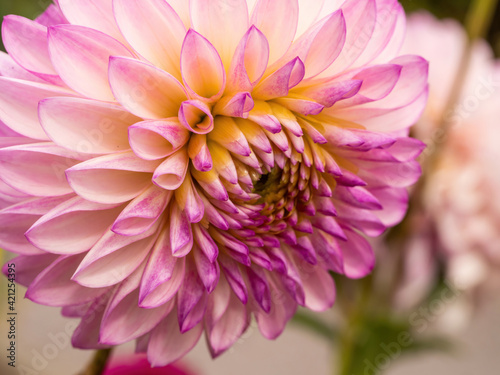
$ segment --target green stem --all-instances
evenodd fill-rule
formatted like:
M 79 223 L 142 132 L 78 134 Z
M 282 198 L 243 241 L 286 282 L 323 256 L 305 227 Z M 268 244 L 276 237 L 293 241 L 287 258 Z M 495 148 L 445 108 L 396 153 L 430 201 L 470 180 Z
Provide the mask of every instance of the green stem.
M 77 375 L 102 375 L 106 367 L 109 358 L 112 351 L 112 347 L 108 349 L 103 349 L 96 351 L 94 356 L 85 369 Z
M 473 40 L 480 38 L 484 38 L 489 30 L 494 15 L 498 0 L 472 0 L 467 15 L 465 22 L 466 29 L 468 33 L 470 39 Z
M 338 336 L 338 332 L 333 328 L 322 321 L 307 313 L 299 310 L 294 316 L 292 321 L 297 324 L 301 325 L 320 335 L 321 336 L 330 341 L 335 341 Z

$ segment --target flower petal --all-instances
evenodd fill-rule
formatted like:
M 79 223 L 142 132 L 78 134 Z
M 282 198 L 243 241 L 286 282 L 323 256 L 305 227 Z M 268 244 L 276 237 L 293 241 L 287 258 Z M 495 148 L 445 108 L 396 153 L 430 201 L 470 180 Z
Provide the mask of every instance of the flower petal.
M 112 0 L 56 0 L 63 14 L 71 24 L 84 26 L 90 28 L 100 31 L 117 39 L 123 42 L 124 41 L 123 37 L 118 29 L 113 13 Z
M 124 208 L 116 219 L 111 229 L 115 233 L 127 236 L 133 236 L 140 235 L 152 227 L 164 211 L 172 196 L 172 193 L 164 190 L 153 185 L 137 197 Z
M 145 2 L 138 0 L 115 0 L 113 3 L 114 14 L 120 29 L 123 34 L 132 47 L 141 55 L 151 63 L 171 74 L 179 80 L 181 79 L 180 68 L 180 57 L 181 49 L 186 30 L 182 21 L 169 4 L 169 3 L 163 0 L 153 0 Z
M 152 332 L 149 342 L 147 355 L 150 363 L 153 367 L 161 366 L 165 366 L 175 361 L 183 356 L 195 346 L 201 335 L 203 328 L 202 323 L 185 333 L 181 333 L 177 320 L 176 314 L 173 311 L 169 316 L 162 321 Z M 165 336 L 170 339 L 165 340 Z
M 48 267 L 44 269 L 30 285 L 26 293 L 27 298 L 37 303 L 49 306 L 60 306 L 81 304 L 89 302 L 102 295 L 106 292 L 106 288 L 85 288 L 70 279 L 83 257 L 81 254 L 75 256 L 62 256 L 59 258 Z
M 77 254 L 89 250 L 106 231 L 111 223 L 116 219 L 122 208 L 115 205 L 101 204 L 86 201 L 79 197 L 74 197 L 57 206 L 39 219 L 26 233 L 28 240 L 37 247 L 51 253 L 62 254 Z
M 2 26 L 2 36 L 5 47 L 11 57 L 21 66 L 25 69 L 43 78 L 46 76 L 58 76 L 51 62 L 47 45 L 47 28 L 39 23 L 29 20 L 23 17 L 10 15 L 5 17 Z
M 151 184 L 151 177 L 159 162 L 153 161 L 146 161 L 138 158 L 130 151 L 126 151 L 96 158 L 77 165 L 67 170 L 66 175 L 70 185 L 75 192 L 85 199 L 99 203 L 121 203 L 134 198 L 140 194 L 145 188 Z
M 67 181 L 65 175 L 65 170 L 80 162 L 79 155 L 64 149 L 51 143 L 37 143 L 10 147 L 0 149 L 0 173 L 3 181 L 17 190 L 30 195 L 39 196 L 59 196 L 71 193 L 73 192 Z
M 49 85 L 4 77 L 0 77 L 0 120 L 4 122 L 7 126 L 18 133 L 30 138 L 42 140 L 47 140 L 49 139 L 42 128 L 39 121 L 38 114 L 38 104 L 43 99 L 59 96 L 71 96 L 74 94 L 69 90 Z
M 200 100 L 204 100 L 214 101 L 220 98 L 224 90 L 226 78 L 224 68 L 220 57 L 214 46 L 200 34 L 191 29 L 187 33 L 183 43 L 181 54 L 181 69 L 183 81 L 191 95 Z
M 145 119 L 160 119 L 173 117 L 177 116 L 180 105 L 187 97 L 183 87 L 173 76 L 159 69 L 152 65 L 134 59 L 115 57 L 111 57 L 109 65 L 109 81 L 114 95 L 119 102 L 132 113 Z
M 66 84 L 78 92 L 90 98 L 107 101 L 113 101 L 114 97 L 109 85 L 108 75 L 109 56 L 120 56 L 131 57 L 132 55 L 128 49 L 118 41 L 107 35 L 95 30 L 80 26 L 70 25 L 49 26 L 48 40 L 51 59 L 55 69 Z
M 249 27 L 248 22 L 248 8 L 245 0 L 234 0 L 230 1 L 224 0 L 213 0 L 209 2 L 202 0 L 190 0 L 190 10 L 192 27 L 198 32 L 206 37 L 220 54 L 223 64 L 228 68 L 237 45 Z
M 91 288 L 105 287 L 118 284 L 133 273 L 141 264 L 145 259 L 155 242 L 158 236 L 157 231 L 159 225 L 155 225 L 150 229 L 139 236 L 124 236 L 118 235 L 111 231 L 106 232 L 103 236 L 86 255 L 71 279 L 82 285 Z
M 39 112 L 40 121 L 47 135 L 58 145 L 80 153 L 99 154 L 107 154 L 130 149 L 128 141 L 127 128 L 141 119 L 124 110 L 119 106 L 102 102 L 80 98 L 53 98 L 40 101 Z
M 180 149 L 168 157 L 159 165 L 155 171 L 152 179 L 153 183 L 162 188 L 168 190 L 174 190 L 180 187 L 184 180 L 185 179 L 189 163 L 189 159 L 186 147 Z
M 252 14 L 250 23 L 256 26 L 265 36 L 269 43 L 269 63 L 271 64 L 283 56 L 290 46 L 294 38 L 297 27 L 299 12 L 299 5 L 297 0 L 259 0 L 256 4 Z
M 179 122 L 175 117 L 170 119 L 155 121 L 146 121 L 138 123 L 129 127 L 129 135 L 131 147 L 136 155 L 145 160 L 155 160 L 164 158 L 172 154 L 187 143 L 190 135 L 188 131 Z

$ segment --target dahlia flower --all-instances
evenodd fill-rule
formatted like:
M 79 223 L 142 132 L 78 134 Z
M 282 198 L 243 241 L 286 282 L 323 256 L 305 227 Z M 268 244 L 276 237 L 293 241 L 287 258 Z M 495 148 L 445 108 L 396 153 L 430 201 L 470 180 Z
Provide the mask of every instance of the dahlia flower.
M 489 273 L 500 265 L 500 172 L 498 168 L 500 131 L 498 119 L 500 115 L 500 62 L 494 59 L 492 50 L 485 41 L 476 41 L 472 47 L 471 60 L 466 74 L 462 77 L 463 85 L 456 105 L 447 112 L 446 106 L 459 72 L 459 67 L 467 42 L 466 32 L 458 22 L 451 20 L 439 21 L 427 13 L 416 13 L 409 18 L 408 35 L 403 50 L 421 55 L 430 61 L 429 79 L 430 83 L 429 104 L 414 130 L 416 135 L 430 145 L 428 150 L 439 149 L 439 159 L 435 168 L 429 170 L 423 201 L 427 219 L 435 226 L 435 239 L 429 238 L 428 243 L 434 243 L 436 249 L 426 251 L 434 257 L 440 257 L 445 263 L 449 278 L 461 289 L 470 289 L 488 279 Z M 452 125 L 446 137 L 437 130 L 443 117 Z
M 191 375 L 192 373 L 178 366 L 170 365 L 162 367 L 151 368 L 146 357 L 142 355 L 130 355 L 126 357 L 112 358 L 103 375 L 135 375 L 139 374 L 144 375 Z
M 146 352 L 151 365 L 163 366 L 185 355 L 204 334 L 213 357 L 227 350 L 247 328 L 253 316 L 265 338 L 277 338 L 299 305 L 318 312 L 331 307 L 336 297 L 331 271 L 353 278 L 363 277 L 374 267 L 374 256 L 365 236 L 376 236 L 402 219 L 407 205 L 406 188 L 421 175 L 416 159 L 423 143 L 408 137 L 408 128 L 418 119 L 427 99 L 427 62 L 419 56 L 397 56 L 404 37 L 405 16 L 400 4 L 394 0 L 301 1 L 295 0 L 187 0 L 98 0 L 94 1 L 60 0 L 35 21 L 8 15 L 3 24 L 3 38 L 8 54 L 1 54 L 0 118 L 10 130 L 0 140 L 1 198 L 11 203 L 0 212 L 0 246 L 21 255 L 14 259 L 18 281 L 28 286 L 27 297 L 40 304 L 63 307 L 62 314 L 82 319 L 71 340 L 76 348 L 103 348 L 137 339 L 137 352 Z

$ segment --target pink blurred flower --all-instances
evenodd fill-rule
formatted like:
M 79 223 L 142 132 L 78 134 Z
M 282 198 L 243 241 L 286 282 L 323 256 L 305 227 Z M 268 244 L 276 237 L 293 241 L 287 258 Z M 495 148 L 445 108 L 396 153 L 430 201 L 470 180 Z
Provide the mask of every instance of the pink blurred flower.
M 193 375 L 193 373 L 189 372 L 179 365 L 170 365 L 163 367 L 152 368 L 148 361 L 146 356 L 140 355 L 132 355 L 132 356 L 112 358 L 107 367 L 103 375 L 180 375 Z
M 168 365 L 188 352 L 205 332 L 209 349 L 215 357 L 229 348 L 243 333 L 254 315 L 263 336 L 276 339 L 299 305 L 318 311 L 328 309 L 335 301 L 335 288 L 329 270 L 359 279 L 372 270 L 375 256 L 364 236 L 376 236 L 402 219 L 407 205 L 406 187 L 417 181 L 421 170 L 415 159 L 422 150 L 422 143 L 408 137 L 408 128 L 418 119 L 427 99 L 427 62 L 418 56 L 398 56 L 405 23 L 403 8 L 394 0 L 304 1 L 291 0 L 137 1 L 132 0 L 60 1 L 35 22 L 11 15 L 3 23 L 3 40 L 10 55 L 1 55 L 0 118 L 16 135 L 1 138 L 0 165 L 3 198 L 14 202 L 0 213 L 0 245 L 21 255 L 15 259 L 18 281 L 29 286 L 26 296 L 37 303 L 63 307 L 63 315 L 82 318 L 72 340 L 77 348 L 101 348 L 137 339 L 137 351 L 146 353 L 154 366 Z
M 428 13 L 419 13 L 411 16 L 408 25 L 408 36 L 403 49 L 407 52 L 420 54 L 430 61 L 429 81 L 430 85 L 429 104 L 414 130 L 416 135 L 429 145 L 429 151 L 440 147 L 440 156 L 437 167 L 431 171 L 424 195 L 424 204 L 429 218 L 436 227 L 439 244 L 447 264 L 449 276 L 457 286 L 466 289 L 474 287 L 487 279 L 489 268 L 500 266 L 500 198 L 500 172 L 498 168 L 500 133 L 499 119 L 500 113 L 500 64 L 494 57 L 491 49 L 485 41 L 474 42 L 471 61 L 465 76 L 461 77 L 464 81 L 463 88 L 459 95 L 458 102 L 448 113 L 444 113 L 457 75 L 466 44 L 467 37 L 461 25 L 451 20 L 438 21 Z M 451 129 L 446 138 L 437 130 L 444 116 L 451 124 Z

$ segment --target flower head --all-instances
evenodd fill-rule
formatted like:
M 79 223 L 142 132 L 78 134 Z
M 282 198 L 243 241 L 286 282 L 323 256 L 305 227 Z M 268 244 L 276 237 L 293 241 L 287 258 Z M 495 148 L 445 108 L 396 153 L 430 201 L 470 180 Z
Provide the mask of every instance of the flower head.
M 428 106 L 414 130 L 416 135 L 430 145 L 430 149 L 439 152 L 439 160 L 429 174 L 423 201 L 428 221 L 436 226 L 438 256 L 445 261 L 449 276 L 458 287 L 465 289 L 475 287 L 488 279 L 488 270 L 500 266 L 500 206 L 496 197 L 500 189 L 500 175 L 497 164 L 500 155 L 497 144 L 500 139 L 500 129 L 498 125 L 500 94 L 500 66 L 488 44 L 482 40 L 473 43 L 467 74 L 460 74 L 459 67 L 467 45 L 467 37 L 465 31 L 458 22 L 451 20 L 440 21 L 426 13 L 418 13 L 411 16 L 408 25 L 408 38 L 402 50 L 420 54 L 431 62 L 429 77 L 431 87 Z M 457 102 L 448 112 L 446 107 L 454 86 L 455 79 L 461 79 L 463 83 Z M 445 137 L 437 130 L 443 120 L 450 122 L 450 129 Z
M 230 347 L 247 328 L 253 315 L 266 338 L 277 338 L 300 304 L 316 311 L 328 309 L 335 300 L 335 287 L 329 271 L 356 278 L 365 276 L 374 267 L 374 255 L 364 236 L 376 236 L 399 221 L 406 211 L 406 187 L 416 181 L 421 171 L 415 159 L 422 149 L 422 143 L 408 137 L 408 128 L 418 119 L 427 98 L 427 62 L 418 56 L 396 56 L 404 36 L 404 12 L 396 0 L 299 1 L 291 0 L 92 1 L 60 0 L 35 22 L 11 15 L 4 20 L 3 36 L 9 55 L 2 55 L 0 86 L 0 118 L 16 135 L 2 138 L 0 173 L 5 197 L 17 197 L 0 214 L 0 245 L 21 255 L 16 260 L 19 281 L 29 286 L 26 297 L 41 304 L 63 307 L 63 314 L 82 318 L 73 338 L 74 347 L 99 348 L 137 339 L 137 351 L 146 351 L 152 365 L 165 365 L 187 353 L 204 332 L 211 352 L 215 357 Z

